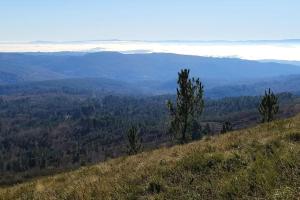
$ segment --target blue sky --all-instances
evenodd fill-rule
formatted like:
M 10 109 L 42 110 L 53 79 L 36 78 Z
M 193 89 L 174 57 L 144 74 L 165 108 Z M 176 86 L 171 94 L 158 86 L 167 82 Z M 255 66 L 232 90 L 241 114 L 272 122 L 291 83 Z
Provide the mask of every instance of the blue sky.
M 0 41 L 28 41 L 43 40 L 62 41 L 104 39 L 139 40 L 241 40 L 272 39 L 300 38 L 300 0 L 294 0 L 104 0 L 0 0 Z

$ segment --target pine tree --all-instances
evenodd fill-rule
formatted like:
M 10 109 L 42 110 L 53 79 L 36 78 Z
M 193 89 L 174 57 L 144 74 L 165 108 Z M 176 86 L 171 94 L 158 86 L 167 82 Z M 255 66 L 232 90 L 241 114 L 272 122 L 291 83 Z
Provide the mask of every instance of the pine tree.
M 223 134 L 233 130 L 232 124 L 230 122 L 226 121 L 222 126 L 221 134 Z
M 192 123 L 194 120 L 198 120 L 202 112 L 204 106 L 203 95 L 203 86 L 198 77 L 196 80 L 195 78 L 189 79 L 189 69 L 183 69 L 178 74 L 178 79 L 177 83 L 178 85 L 177 91 L 176 108 L 170 100 L 167 105 L 169 109 L 172 118 L 171 125 L 171 132 L 175 134 L 175 138 L 179 139 L 180 143 L 185 143 L 191 138 Z
M 141 145 L 140 141 L 138 137 L 138 132 L 136 127 L 135 126 L 131 126 L 127 132 L 127 137 L 128 143 L 127 150 L 128 148 L 127 153 L 130 155 L 137 154 L 141 149 L 142 146 Z
M 198 140 L 202 138 L 202 128 L 199 122 L 196 121 L 198 120 L 193 120 L 191 126 L 191 134 L 192 140 Z
M 209 135 L 213 132 L 212 131 L 210 126 L 207 122 L 202 132 L 203 135 Z
M 261 114 L 262 119 L 262 123 L 269 122 L 273 120 L 274 120 L 275 115 L 277 114 L 279 110 L 278 97 L 272 92 L 270 88 L 269 87 L 268 93 L 266 90 L 264 96 L 262 99 L 258 109 L 260 114 Z

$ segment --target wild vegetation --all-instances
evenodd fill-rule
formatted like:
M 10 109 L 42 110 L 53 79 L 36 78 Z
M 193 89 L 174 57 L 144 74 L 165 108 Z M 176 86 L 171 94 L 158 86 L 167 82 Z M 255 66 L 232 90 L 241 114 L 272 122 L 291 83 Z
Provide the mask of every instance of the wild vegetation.
M 46 90 L 29 85 L 29 90 L 7 93 L 1 97 L 0 106 L 1 127 L 0 132 L 0 183 L 3 187 L 0 191 L 0 195 L 5 199 L 75 199 L 180 199 L 184 198 L 197 199 L 220 199 L 273 198 L 274 189 L 279 191 L 279 197 L 296 197 L 299 192 L 298 174 L 299 170 L 299 124 L 294 120 L 276 121 L 270 124 L 276 117 L 285 117 L 293 115 L 299 110 L 299 98 L 289 93 L 274 94 L 271 90 L 262 97 L 243 97 L 212 100 L 204 97 L 204 88 L 199 78 L 190 78 L 188 69 L 183 69 L 178 75 L 177 95 L 145 96 L 128 96 L 120 94 L 116 95 L 106 91 L 86 90 L 55 86 Z M 234 130 L 252 126 L 260 122 L 260 114 L 263 122 L 268 122 L 267 129 L 265 125 L 243 131 L 225 134 Z M 173 147 L 172 136 L 182 144 L 202 139 L 201 141 L 182 146 Z M 83 168 L 76 171 L 67 171 L 106 160 L 106 163 Z M 37 178 L 42 175 L 51 175 L 55 173 L 62 173 L 53 177 Z M 160 150 L 150 151 L 158 147 L 165 147 Z M 123 157 L 127 154 L 133 157 Z M 16 182 L 21 184 L 13 186 Z M 162 156 L 157 156 L 156 151 Z M 290 147 L 296 148 L 291 151 Z M 122 158 L 110 160 L 117 157 Z M 144 153 L 140 153 L 143 148 Z
M 262 117 L 262 121 L 263 123 L 272 121 L 273 119 L 274 121 L 275 116 L 278 112 L 279 110 L 279 106 L 278 97 L 272 92 L 270 88 L 269 87 L 268 93 L 266 90 L 264 96 L 262 99 L 258 109 Z
M 0 189 L 0 196 L 2 200 L 19 199 L 75 199 L 79 200 L 88 199 L 296 199 L 300 196 L 300 115 L 293 118 L 276 121 L 266 124 L 262 124 L 253 128 L 228 133 L 223 135 L 208 137 L 196 142 L 142 153 L 134 156 L 122 157 L 92 166 L 79 168 L 79 170 L 41 178 L 10 187 L 4 187 Z
M 134 125 L 138 127 L 138 136 L 143 146 L 143 150 L 147 151 L 158 147 L 171 145 L 170 139 L 171 135 L 167 134 L 169 127 L 169 114 L 166 105 L 168 99 L 175 101 L 176 97 L 172 95 L 152 96 L 154 97 L 142 96 L 138 97 L 119 95 L 112 95 L 104 92 L 94 93 L 74 90 L 66 88 L 42 92 L 33 88 L 28 92 L 18 93 L 2 96 L 0 100 L 0 116 L 1 120 L 0 143 L 0 183 L 4 185 L 23 182 L 24 180 L 43 175 L 52 174 L 124 155 L 128 153 L 128 145 L 126 133 L 130 126 Z M 191 140 L 197 140 L 205 136 L 219 134 L 225 121 L 229 121 L 235 130 L 255 125 L 261 120 L 257 110 L 261 97 L 237 97 L 217 100 L 205 99 L 205 106 L 198 126 L 190 126 L 195 130 L 199 130 L 191 135 Z M 288 93 L 279 94 L 280 109 L 278 117 L 287 117 L 292 116 L 300 110 L 298 97 Z
M 203 86 L 199 79 L 190 78 L 189 75 L 190 71 L 187 69 L 183 69 L 178 75 L 178 84 L 176 102 L 176 108 L 170 100 L 168 101 L 167 105 L 170 112 L 171 118 L 172 116 L 171 123 L 171 128 L 170 132 L 174 134 L 175 138 L 179 139 L 180 143 L 184 143 L 188 142 L 191 138 L 193 133 L 200 132 L 199 118 L 203 110 L 204 104 L 203 95 L 204 91 Z
M 127 150 L 128 148 L 127 152 L 129 155 L 133 155 L 136 154 L 141 151 L 142 147 L 138 134 L 138 131 L 136 127 L 135 126 L 131 126 L 127 132 L 127 139 L 128 141 Z

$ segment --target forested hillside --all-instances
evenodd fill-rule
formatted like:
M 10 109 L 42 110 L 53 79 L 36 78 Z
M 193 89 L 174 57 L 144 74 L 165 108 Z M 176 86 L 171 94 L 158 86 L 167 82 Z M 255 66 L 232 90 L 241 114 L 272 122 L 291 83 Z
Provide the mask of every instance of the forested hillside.
M 169 117 L 166 105 L 167 99 L 175 99 L 174 95 L 148 96 L 135 96 L 119 95 L 102 92 L 97 93 L 65 89 L 66 90 L 32 90 L 28 93 L 24 91 L 19 93 L 3 95 L 0 100 L 0 116 L 1 120 L 0 143 L 1 156 L 0 161 L 0 184 L 7 184 L 19 182 L 35 176 L 45 174 L 52 174 L 63 170 L 67 170 L 116 157 L 126 154 L 126 131 L 132 125 L 138 126 L 138 134 L 142 140 L 143 150 L 148 150 L 162 146 L 168 146 L 172 144 L 169 133 Z M 203 136 L 219 134 L 223 123 L 229 121 L 235 130 L 255 125 L 261 121 L 257 109 L 261 97 L 246 97 L 225 98 L 218 100 L 205 100 L 204 112 L 201 118 L 201 126 L 195 138 L 200 140 Z M 298 97 L 288 93 L 281 93 L 279 97 L 281 109 L 278 117 L 286 117 L 295 115 L 300 109 Z
M 188 144 L 146 152 L 133 156 L 123 157 L 92 166 L 80 168 L 79 170 L 41 178 L 22 184 L 0 189 L 0 197 L 5 200 L 16 199 L 76 199 L 80 200 L 89 199 L 298 199 L 300 192 L 300 159 L 299 155 L 300 127 L 300 115 L 293 118 L 274 122 L 239 131 L 232 132 L 224 135 L 211 137 L 207 135 L 203 140 Z

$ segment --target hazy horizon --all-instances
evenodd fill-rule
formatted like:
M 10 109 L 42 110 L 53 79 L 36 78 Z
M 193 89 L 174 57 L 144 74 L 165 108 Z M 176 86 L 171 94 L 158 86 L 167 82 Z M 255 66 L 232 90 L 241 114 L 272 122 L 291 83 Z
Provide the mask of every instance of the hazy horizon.
M 300 61 L 300 40 L 290 39 L 292 40 L 263 40 L 259 41 L 255 40 L 241 41 L 140 41 L 118 40 L 96 40 L 84 41 L 62 42 L 37 41 L 29 42 L 0 42 L 0 52 L 59 52 L 64 51 L 87 52 L 114 51 L 124 53 L 172 53 L 186 55 L 190 55 L 210 57 L 225 57 L 238 58 L 250 60 L 275 60 Z

